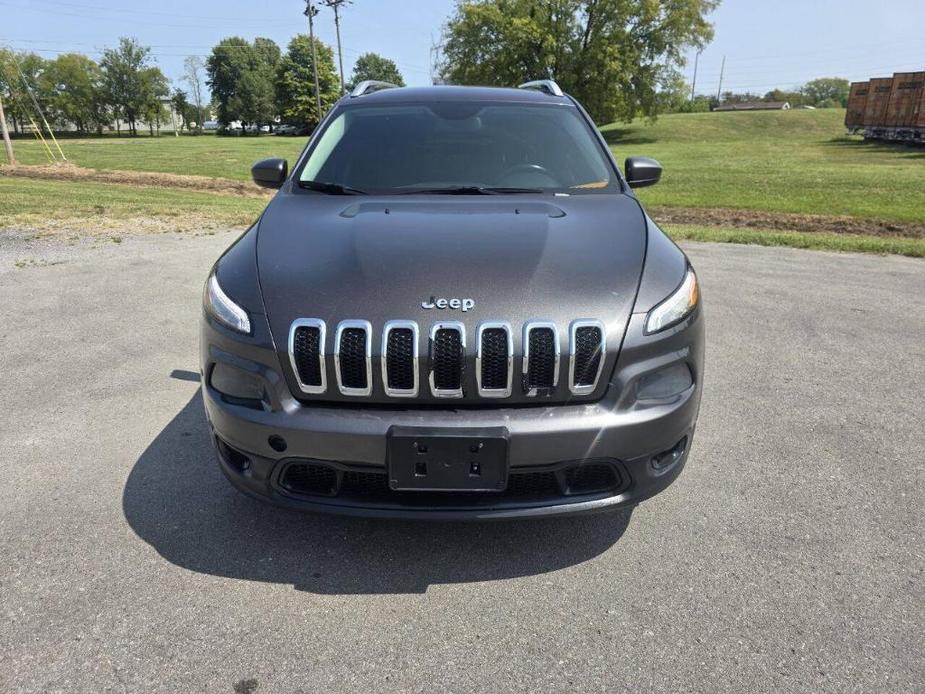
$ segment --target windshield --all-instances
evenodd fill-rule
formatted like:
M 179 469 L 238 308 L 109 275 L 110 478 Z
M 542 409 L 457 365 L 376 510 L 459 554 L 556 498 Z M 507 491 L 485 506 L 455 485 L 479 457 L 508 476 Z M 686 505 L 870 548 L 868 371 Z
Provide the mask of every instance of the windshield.
M 298 178 L 302 186 L 325 192 L 395 194 L 419 192 L 594 192 L 612 185 L 612 169 L 587 122 L 572 106 L 492 102 L 444 102 L 427 104 L 346 107 L 320 135 Z

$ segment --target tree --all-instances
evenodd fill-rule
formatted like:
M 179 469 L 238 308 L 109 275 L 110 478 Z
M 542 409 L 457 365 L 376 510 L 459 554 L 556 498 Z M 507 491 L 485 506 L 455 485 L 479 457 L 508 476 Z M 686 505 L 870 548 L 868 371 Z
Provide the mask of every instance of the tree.
M 705 16 L 719 4 L 719 0 L 676 0 L 658 2 L 648 0 L 479 0 L 459 3 L 455 14 L 445 27 L 443 78 L 452 83 L 508 86 L 532 79 L 554 77 L 565 90 L 579 98 L 597 122 L 634 118 L 638 114 L 655 117 L 659 110 L 658 86 L 672 82 L 684 64 L 684 51 L 689 47 L 704 47 L 714 33 Z
M 22 133 L 25 125 L 30 122 L 30 118 L 40 122 L 39 116 L 32 100 L 33 94 L 42 106 L 47 105 L 46 95 L 43 93 L 41 76 L 45 69 L 47 61 L 33 53 L 20 53 L 0 48 L 0 90 L 2 90 L 7 118 L 12 122 L 15 131 Z
M 140 111 L 144 120 L 149 125 L 149 132 L 153 136 L 156 130 L 159 135 L 161 121 L 169 117 L 165 103 L 170 95 L 169 82 L 158 67 L 148 67 L 141 72 L 141 90 Z
M 819 78 L 806 83 L 802 89 L 808 103 L 813 105 L 822 106 L 825 101 L 835 102 L 835 105 L 847 106 L 847 102 L 850 88 L 850 84 L 848 80 L 839 78 Z
M 184 126 L 189 131 L 191 131 L 191 123 L 197 120 L 197 110 L 195 106 L 189 103 L 186 92 L 176 87 L 170 98 L 171 105 L 173 109 L 178 115 L 180 119 L 178 126 L 181 130 Z
M 196 116 L 194 120 L 196 121 L 198 130 L 202 130 L 203 123 L 205 119 L 203 109 L 203 81 L 205 68 L 205 64 L 199 56 L 188 56 L 184 61 L 184 75 L 183 79 L 190 88 L 192 99 L 192 103 L 196 109 Z
M 274 78 L 280 59 L 280 49 L 271 39 L 257 38 L 252 45 L 241 37 L 231 37 L 222 40 L 213 50 L 206 62 L 208 82 L 217 106 L 219 122 L 226 125 L 238 119 L 245 124 L 261 125 L 272 122 L 277 112 L 273 90 Z
M 664 84 L 660 85 L 656 95 L 659 113 L 669 113 L 684 112 L 690 104 L 691 88 L 679 73 L 673 79 Z
M 348 89 L 365 80 L 378 80 L 392 83 L 398 86 L 406 86 L 403 78 L 396 64 L 390 59 L 385 58 L 375 53 L 365 53 L 356 60 Z
M 286 54 L 280 61 L 277 71 L 275 84 L 277 105 L 280 117 L 288 123 L 313 127 L 319 122 L 322 115 L 318 113 L 315 97 L 312 64 L 312 47 L 308 35 L 301 35 L 294 36 L 288 45 Z M 332 49 L 315 38 L 315 47 L 318 58 L 318 73 L 323 111 L 327 111 L 340 96 L 340 86 L 336 71 Z
M 101 131 L 108 121 L 108 116 L 103 89 L 103 76 L 99 64 L 82 54 L 66 53 L 48 62 L 41 76 L 42 91 L 47 95 L 49 118 L 60 125 L 69 123 L 74 125 L 78 132 L 85 133 L 91 130 Z
M 145 79 L 150 79 L 150 75 L 146 78 L 144 74 L 149 65 L 150 48 L 143 46 L 134 38 L 121 37 L 118 48 L 105 50 L 100 65 L 103 75 L 103 84 L 106 101 L 111 108 L 116 119 L 127 121 L 131 135 L 137 135 L 136 123 L 144 114 L 148 106 Z M 117 127 L 122 130 L 117 122 Z

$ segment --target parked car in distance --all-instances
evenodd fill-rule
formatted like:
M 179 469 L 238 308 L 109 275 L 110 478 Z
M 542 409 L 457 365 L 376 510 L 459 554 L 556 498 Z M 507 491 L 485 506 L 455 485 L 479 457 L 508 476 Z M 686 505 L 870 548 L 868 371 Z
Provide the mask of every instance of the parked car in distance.
M 293 508 L 360 516 L 469 519 L 553 516 L 629 507 L 659 493 L 679 475 L 691 451 L 703 382 L 704 320 L 698 280 L 687 257 L 647 215 L 632 189 L 658 183 L 662 169 L 654 159 L 628 157 L 622 175 L 607 145 L 582 107 L 549 79 L 512 89 L 463 87 L 396 88 L 380 83 L 362 83 L 333 107 L 291 169 L 283 158 L 258 161 L 251 170 L 256 184 L 279 190 L 256 223 L 217 260 L 205 283 L 201 324 L 202 395 L 219 466 L 234 486 L 253 497 Z

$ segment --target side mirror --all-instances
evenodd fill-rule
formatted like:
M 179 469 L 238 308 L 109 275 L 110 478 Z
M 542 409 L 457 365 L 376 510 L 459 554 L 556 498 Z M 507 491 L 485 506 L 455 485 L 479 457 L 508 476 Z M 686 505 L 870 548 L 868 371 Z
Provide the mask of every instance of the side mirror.
M 260 160 L 254 164 L 251 169 L 253 181 L 259 186 L 267 188 L 280 188 L 286 179 L 288 172 L 288 165 L 287 160 L 276 158 Z
M 630 157 L 625 160 L 625 175 L 627 183 L 633 188 L 640 188 L 654 185 L 659 182 L 662 172 L 662 168 L 658 161 L 645 157 Z

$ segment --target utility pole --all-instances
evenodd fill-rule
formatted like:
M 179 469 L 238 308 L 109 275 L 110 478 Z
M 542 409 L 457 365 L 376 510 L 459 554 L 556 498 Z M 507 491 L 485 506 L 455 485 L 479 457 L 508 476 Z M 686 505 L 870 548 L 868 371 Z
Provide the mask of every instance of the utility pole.
M 721 67 L 721 71 L 719 81 L 719 85 L 717 93 L 717 102 L 721 104 L 721 94 L 723 78 L 724 74 L 724 70 L 726 58 L 727 57 L 723 56 Z
M 11 142 L 8 131 L 3 108 L 2 99 L 0 99 L 0 130 L 2 130 L 2 135 L 7 156 L 10 164 L 16 164 Z
M 335 18 L 336 36 L 338 53 L 339 69 L 342 91 L 346 91 L 345 79 L 344 74 L 341 43 L 339 17 L 339 8 L 348 2 L 348 0 L 324 0 L 324 4 L 333 9 Z
M 313 27 L 313 19 L 318 14 L 319 10 L 312 5 L 312 0 L 305 0 L 306 4 L 306 9 L 304 13 L 308 17 L 309 23 L 309 32 L 312 54 L 312 62 L 314 78 L 315 92 L 319 124 L 322 117 L 322 110 L 318 72 L 317 55 Z
M 703 50 L 698 50 L 695 56 L 695 63 L 692 83 L 691 92 L 691 97 L 690 99 L 692 103 L 695 97 L 695 93 L 697 76 L 699 60 L 699 56 Z

